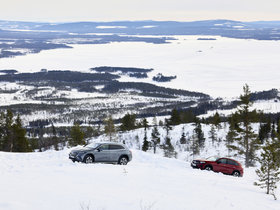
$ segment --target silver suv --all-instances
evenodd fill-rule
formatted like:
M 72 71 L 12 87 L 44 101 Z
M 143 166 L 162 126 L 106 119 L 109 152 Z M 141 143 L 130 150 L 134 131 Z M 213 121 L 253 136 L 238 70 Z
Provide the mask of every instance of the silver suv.
M 78 161 L 78 162 L 91 163 L 97 162 L 112 163 L 117 163 L 122 165 L 126 165 L 128 162 L 132 160 L 132 154 L 130 150 L 123 144 L 108 142 L 103 142 L 99 143 L 93 143 L 86 146 L 82 148 L 73 150 L 70 152 L 69 157 L 73 162 Z

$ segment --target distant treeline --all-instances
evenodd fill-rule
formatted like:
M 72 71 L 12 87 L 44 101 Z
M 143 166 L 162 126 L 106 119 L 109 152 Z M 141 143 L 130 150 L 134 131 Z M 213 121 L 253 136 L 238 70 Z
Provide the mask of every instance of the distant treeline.
M 28 73 L 12 74 L 4 75 L 0 75 L 0 81 L 14 82 L 19 81 L 53 81 L 74 82 L 95 81 L 111 81 L 111 80 L 119 78 L 119 76 L 110 74 L 108 73 L 103 74 L 99 73 L 84 73 L 72 71 L 46 71 L 48 72 L 43 71 L 43 72 Z
M 105 91 L 112 92 L 117 92 L 121 90 L 129 89 L 133 89 L 140 90 L 144 93 L 151 93 L 151 92 L 164 94 L 169 95 L 177 95 L 193 97 L 208 98 L 210 98 L 210 96 L 206 94 L 197 92 L 193 92 L 179 89 L 174 89 L 162 87 L 157 86 L 152 84 L 139 82 L 124 82 L 112 81 L 112 82 L 105 86 L 103 90 Z
M 161 73 L 158 74 L 152 78 L 154 81 L 161 82 L 168 82 L 172 80 L 177 78 L 177 76 L 165 76 Z
M 91 68 L 91 70 L 99 72 L 108 72 L 110 73 L 115 72 L 119 72 L 119 71 L 123 73 L 145 73 L 153 71 L 152 67 L 151 69 L 138 68 L 128 67 L 114 67 L 106 66 L 103 66 L 99 67 Z

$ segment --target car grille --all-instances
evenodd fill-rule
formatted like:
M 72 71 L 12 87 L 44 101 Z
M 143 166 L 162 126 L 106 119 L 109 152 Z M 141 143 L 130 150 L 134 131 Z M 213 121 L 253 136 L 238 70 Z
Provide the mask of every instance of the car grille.
M 77 155 L 77 152 L 71 152 L 69 155 L 69 156 L 74 157 Z

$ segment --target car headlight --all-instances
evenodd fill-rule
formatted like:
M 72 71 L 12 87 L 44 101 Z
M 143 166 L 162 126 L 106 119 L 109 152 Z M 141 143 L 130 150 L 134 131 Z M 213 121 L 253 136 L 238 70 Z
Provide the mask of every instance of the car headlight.
M 203 164 L 207 162 L 204 161 L 199 162 Z

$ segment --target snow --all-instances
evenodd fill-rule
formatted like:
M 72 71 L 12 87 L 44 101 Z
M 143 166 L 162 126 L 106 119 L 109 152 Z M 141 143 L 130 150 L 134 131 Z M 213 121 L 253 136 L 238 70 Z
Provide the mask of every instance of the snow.
M 255 101 L 250 109 L 250 110 L 254 110 L 255 109 L 260 112 L 267 113 L 279 113 L 280 111 L 280 101 L 275 99 L 276 100 L 261 100 Z M 202 117 L 206 118 L 214 115 L 216 112 L 223 116 L 228 116 L 236 112 L 237 110 L 237 108 L 233 108 L 235 109 L 227 109 L 221 110 L 219 109 L 215 110 L 207 111 L 207 113 L 199 116 L 201 119 Z
M 226 209 L 241 210 L 253 209 L 258 210 L 275 210 L 280 208 L 280 201 L 275 201 L 271 195 L 266 195 L 263 190 L 253 185 L 257 178 L 254 168 L 244 169 L 244 176 L 241 178 L 190 168 L 191 154 L 185 150 L 180 150 L 181 146 L 176 143 L 181 134 L 183 126 L 188 137 L 193 129 L 193 124 L 183 124 L 175 127 L 170 132 L 172 142 L 179 154 L 177 159 L 164 158 L 161 151 L 154 155 L 151 151 L 145 153 L 136 149 L 135 135 L 138 135 L 141 143 L 144 135 L 144 129 L 139 129 L 128 132 L 118 133 L 118 139 L 125 140 L 133 155 L 132 161 L 126 166 L 107 164 L 90 164 L 74 163 L 68 159 L 68 154 L 72 148 L 59 151 L 50 150 L 45 152 L 29 153 L 12 153 L 0 152 L 0 210 L 38 210 L 60 209 L 75 210 L 80 209 L 133 210 L 137 209 L 166 210 L 174 209 L 179 210 L 191 209 L 200 210 L 222 210 Z M 206 147 L 198 157 L 206 157 L 216 155 L 224 156 L 226 152 L 224 143 L 212 145 L 208 133 L 210 126 L 202 124 L 206 139 Z M 218 137 L 223 138 L 227 130 L 227 126 L 222 124 L 222 128 L 218 130 Z M 104 136 L 91 140 L 97 142 L 106 140 Z M 148 128 L 148 141 L 151 135 L 151 128 Z M 160 133 L 164 136 L 164 129 L 159 127 Z M 280 197 L 279 189 L 275 195 Z
M 142 26 L 137 28 L 140 29 L 147 28 L 145 29 L 150 28 L 154 28 L 159 26 L 151 25 L 145 25 L 147 26 Z
M 100 29 L 112 29 L 116 28 L 120 29 L 127 28 L 126 26 L 98 26 L 95 28 Z
M 280 73 L 278 68 L 280 64 L 278 57 L 280 53 L 280 41 L 266 41 L 235 39 L 219 37 L 213 37 L 218 40 L 206 40 L 200 41 L 196 39 L 203 36 L 173 36 L 178 40 L 171 40 L 169 44 L 156 44 L 137 42 L 115 42 L 108 44 L 86 45 L 71 45 L 74 49 L 58 49 L 43 51 L 37 54 L 29 54 L 25 56 L 20 56 L 12 58 L 6 58 L 0 59 L 0 69 L 16 69 L 22 72 L 32 72 L 39 71 L 43 68 L 51 69 L 72 70 L 85 72 L 89 72 L 89 68 L 100 66 L 114 66 L 148 68 L 153 68 L 154 72 L 148 73 L 149 78 L 141 79 L 122 77 L 120 81 L 136 81 L 147 82 L 168 87 L 204 92 L 209 94 L 214 97 L 234 97 L 239 96 L 242 91 L 242 87 L 246 82 L 250 86 L 252 91 L 260 91 L 275 88 L 279 88 L 279 79 Z M 152 81 L 152 77 L 158 73 L 178 75 L 176 79 L 164 84 Z
M 174 159 L 169 159 L 135 150 L 133 150 L 133 160 L 126 166 L 103 164 L 95 164 L 89 165 L 78 163 L 72 163 L 68 158 L 69 149 L 57 152 L 53 151 L 38 153 L 20 154 L 0 153 L 0 183 L 1 187 L 0 196 L 0 210 L 38 210 L 61 209 L 74 210 L 86 208 L 93 209 L 119 210 L 124 209 L 147 209 L 170 210 L 197 209 L 195 210 L 213 209 L 217 210 L 232 209 L 244 210 L 251 209 L 260 210 L 279 209 L 279 201 L 274 201 L 272 196 L 266 195 L 252 184 L 256 179 L 254 169 L 246 169 L 244 177 L 240 178 L 204 171 L 192 169 L 189 163 Z

